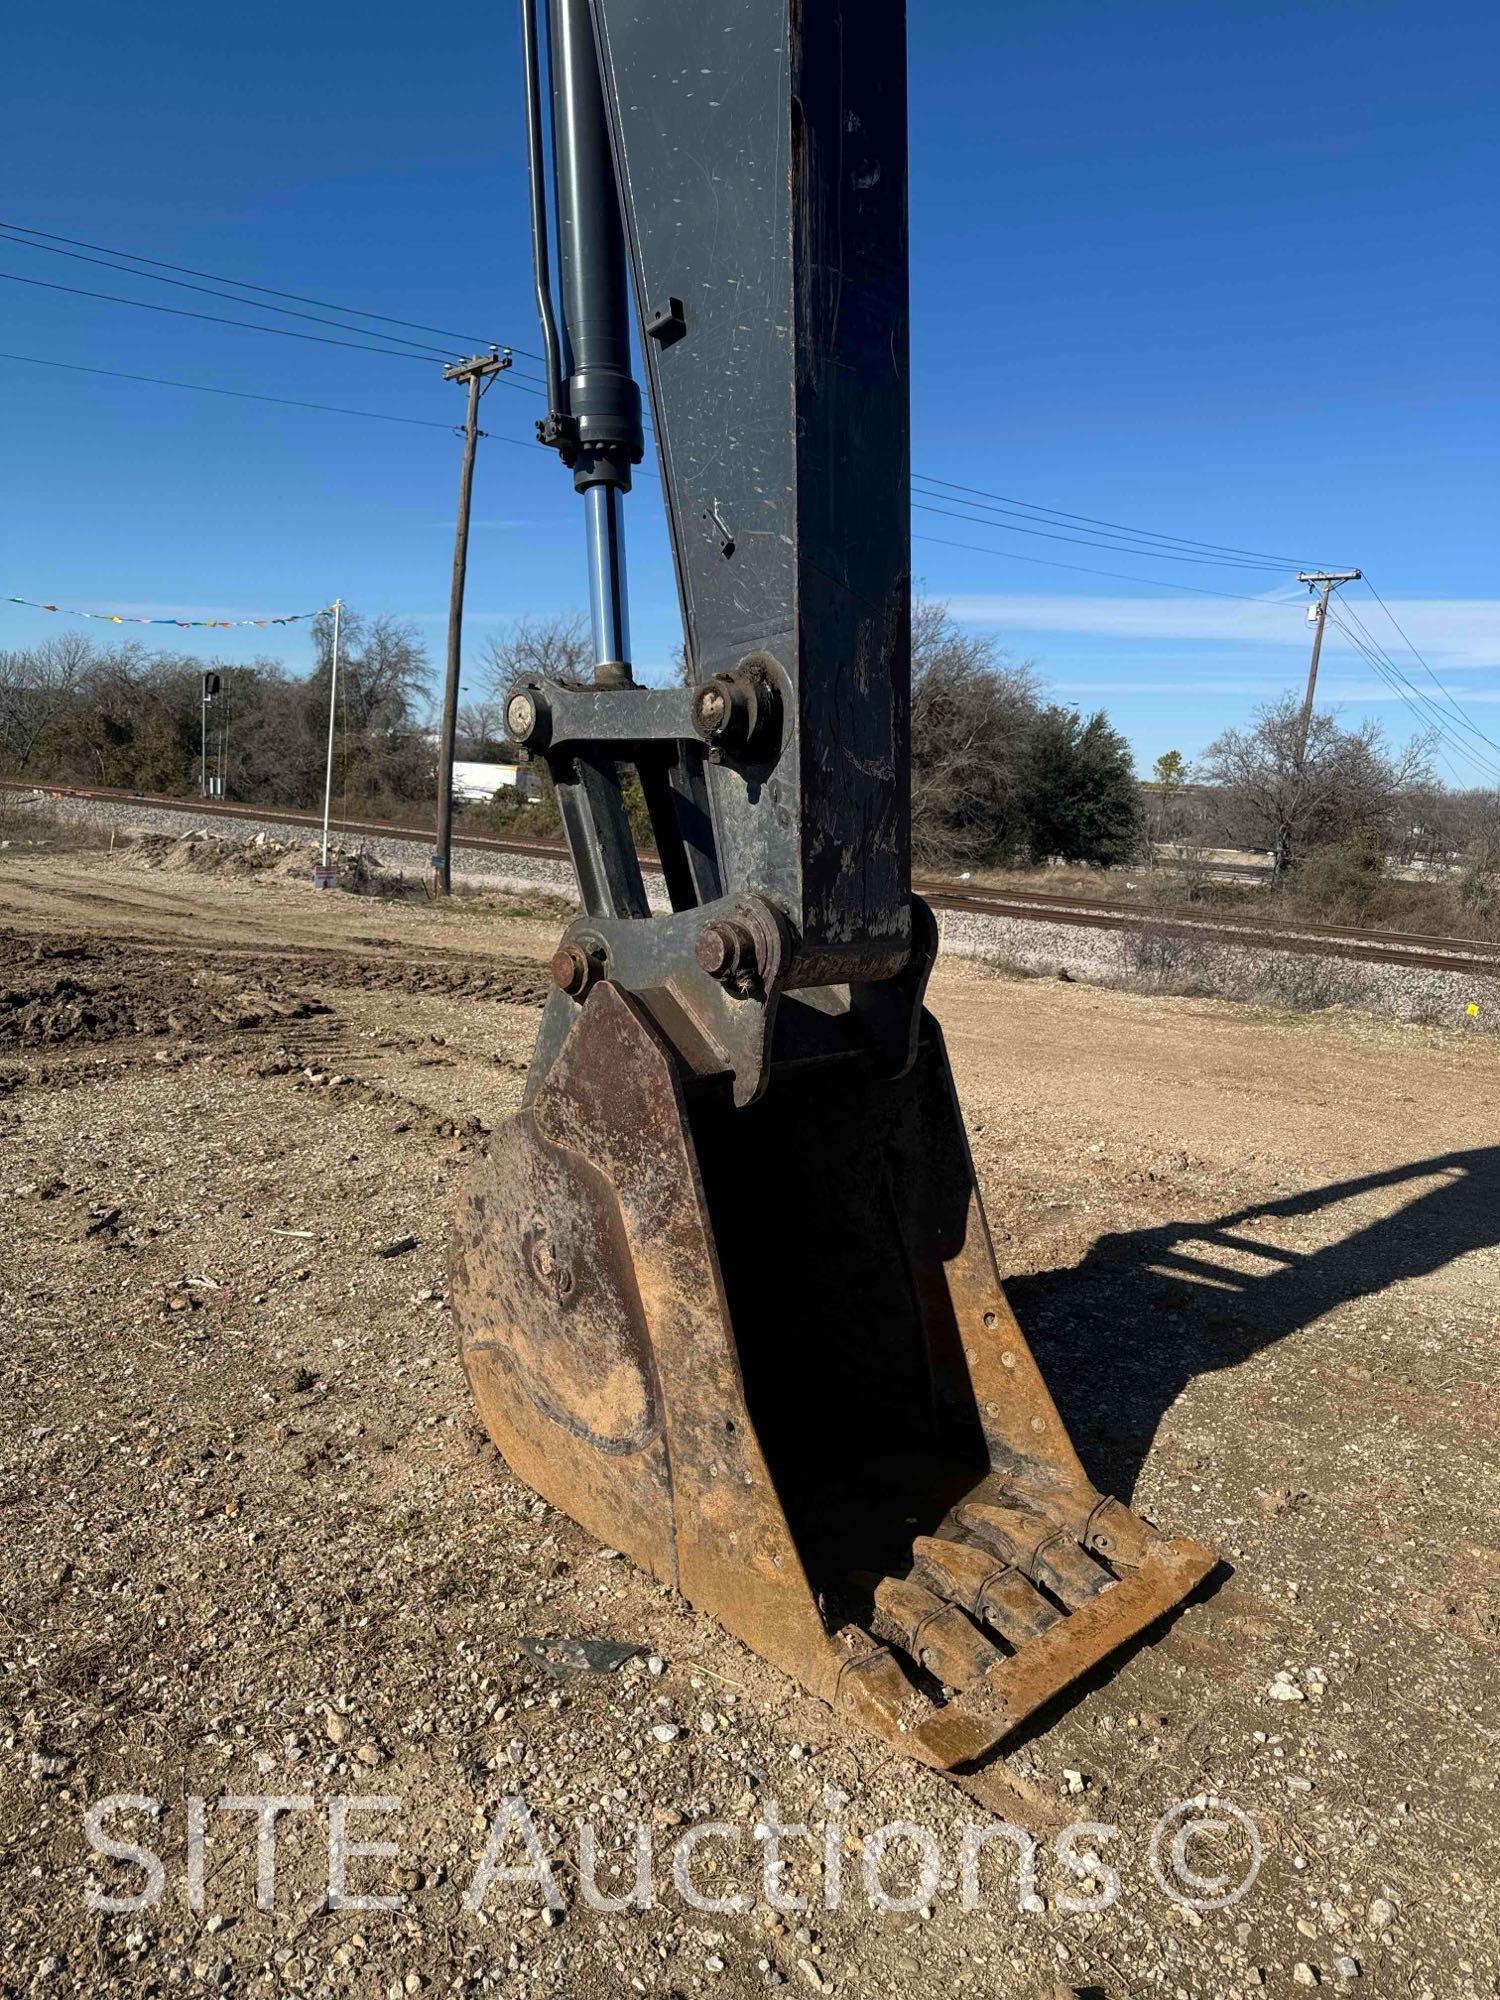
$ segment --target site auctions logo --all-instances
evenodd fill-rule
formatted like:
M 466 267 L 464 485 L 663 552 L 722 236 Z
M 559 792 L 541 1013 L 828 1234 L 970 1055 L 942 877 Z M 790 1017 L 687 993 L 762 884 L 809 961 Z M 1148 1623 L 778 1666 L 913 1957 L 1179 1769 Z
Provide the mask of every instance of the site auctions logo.
M 1202 1794 L 1179 1802 L 1161 1816 L 1151 1834 L 1148 1856 L 1154 1880 L 1172 1900 L 1198 1911 L 1221 1910 L 1240 1900 L 1255 1885 L 1263 1860 L 1263 1849 L 1256 1823 L 1245 1811 L 1231 1802 L 1214 1795 Z M 1238 1870 L 1212 1877 L 1198 1876 L 1188 1858 L 1188 1843 L 1196 1836 L 1231 1836 L 1241 1834 L 1243 1852 Z M 1170 1869 L 1163 1863 L 1163 1845 L 1169 1833 L 1172 1837 L 1166 1851 Z
M 807 1842 L 817 1902 L 832 1912 L 855 1894 L 880 1914 L 910 1915 L 955 1892 L 961 1909 L 972 1912 L 986 1900 L 997 1902 L 1008 1882 L 1015 1910 L 1027 1916 L 1047 1909 L 1038 1884 L 1045 1850 L 1051 1908 L 1070 1914 L 1098 1914 L 1120 1901 L 1123 1877 L 1102 1852 L 1126 1858 L 1120 1827 L 1103 1821 L 1074 1821 L 1042 1843 L 1028 1830 L 1004 1819 L 964 1825 L 951 1855 L 930 1828 L 903 1818 L 851 1839 L 840 1814 L 849 1797 L 828 1787 L 817 1823 L 784 1819 L 775 1799 L 763 1800 L 754 1823 L 700 1820 L 674 1836 L 666 1869 L 660 1870 L 651 1823 L 612 1821 L 603 1844 L 614 1877 L 629 1867 L 629 1885 L 609 1892 L 600 1886 L 601 1832 L 592 1818 L 573 1822 L 578 1844 L 569 1866 L 583 1904 L 605 1915 L 652 1908 L 667 1886 L 688 1908 L 708 1914 L 742 1914 L 762 1905 L 781 1912 L 806 1911 L 814 1899 L 788 1887 L 783 1842 Z M 323 1867 L 326 1909 L 392 1913 L 405 1907 L 403 1892 L 374 1889 L 372 1863 L 385 1863 L 388 1881 L 402 1858 L 395 1832 L 404 1801 L 387 1794 L 334 1794 L 319 1806 L 310 1794 L 191 1794 L 182 1803 L 181 1877 L 184 1900 L 193 1913 L 205 1910 L 208 1848 L 233 1839 L 236 1815 L 254 1819 L 254 1905 L 265 1912 L 277 1908 L 278 1839 L 287 1821 L 298 1819 L 301 1852 L 311 1832 Z M 1201 1794 L 1172 1804 L 1151 1829 L 1146 1853 L 1152 1880 L 1170 1900 L 1200 1912 L 1224 1909 L 1249 1893 L 1264 1859 L 1259 1831 L 1248 1813 L 1226 1800 Z M 172 1817 L 161 1799 L 142 1793 L 116 1793 L 92 1803 L 83 1816 L 83 1832 L 90 1854 L 113 1866 L 90 1876 L 83 1893 L 88 1909 L 129 1914 L 158 1905 L 168 1886 L 168 1862 L 141 1834 L 158 1839 Z M 503 1797 L 490 1819 L 482 1851 L 448 1872 L 469 1915 L 485 1910 L 490 1895 L 517 1889 L 554 1912 L 567 1906 L 553 1862 L 562 1845 L 551 1828 L 550 1855 L 522 1793 Z M 737 1874 L 740 1886 L 714 1894 L 702 1884 L 704 1873 Z M 1217 1873 L 1203 1875 L 1193 1842 L 1212 1842 Z M 363 1886 L 351 1886 L 351 1869 L 360 1870 Z

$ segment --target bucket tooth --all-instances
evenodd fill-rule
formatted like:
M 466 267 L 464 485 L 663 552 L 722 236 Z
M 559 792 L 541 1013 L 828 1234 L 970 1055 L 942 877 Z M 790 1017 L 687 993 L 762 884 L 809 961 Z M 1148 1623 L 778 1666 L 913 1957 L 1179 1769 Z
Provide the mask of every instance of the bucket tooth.
M 1158 1530 L 1134 1514 L 1116 1498 L 1106 1496 L 1097 1503 L 1079 1539 L 1082 1545 L 1118 1572 L 1138 1568 L 1144 1560 L 1150 1547 L 1162 1538 Z
M 1053 1592 L 1070 1609 L 1088 1601 L 1115 1582 L 1111 1574 L 1082 1550 L 1067 1531 L 1026 1510 L 978 1502 L 964 1503 L 958 1510 L 959 1523 L 989 1549 L 1013 1561 L 1029 1580 Z
M 931 1537 L 918 1537 L 913 1547 L 919 1573 L 933 1589 L 984 1622 L 1013 1648 L 1018 1648 L 1057 1622 L 1062 1615 L 1011 1563 L 997 1563 L 989 1552 L 975 1545 Z
M 1038 1553 L 1034 1574 L 1060 1597 L 1070 1609 L 1086 1602 L 1114 1585 L 1115 1578 L 1066 1536 L 1060 1535 Z
M 950 1688 L 963 1689 L 978 1681 L 1005 1656 L 977 1629 L 963 1609 L 912 1579 L 885 1578 L 876 1589 L 874 1600 L 878 1614 L 896 1633 L 904 1650 L 922 1667 Z

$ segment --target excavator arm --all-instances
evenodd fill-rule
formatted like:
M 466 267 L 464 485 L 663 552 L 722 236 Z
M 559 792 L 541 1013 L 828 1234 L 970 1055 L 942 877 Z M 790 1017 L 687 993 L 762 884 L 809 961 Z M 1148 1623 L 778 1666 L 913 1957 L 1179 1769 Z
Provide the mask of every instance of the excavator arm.
M 552 777 L 583 906 L 561 939 L 525 1098 L 462 1199 L 452 1283 L 470 1381 L 490 1433 L 518 1475 L 830 1702 L 923 1762 L 973 1773 L 1040 1707 L 1185 1597 L 1215 1565 L 1208 1550 L 1164 1535 L 1090 1484 L 1004 1297 L 938 1026 L 922 1005 L 936 926 L 909 884 L 909 398 L 904 5 L 888 0 L 559 0 L 522 0 L 537 283 L 550 389 L 541 439 L 557 448 L 583 498 L 596 657 L 589 684 L 528 677 L 509 690 L 506 730 Z M 629 661 L 622 509 L 645 444 L 631 362 L 631 298 L 676 566 L 691 686 L 640 688 Z M 649 891 L 624 806 L 632 774 L 648 807 L 661 889 Z

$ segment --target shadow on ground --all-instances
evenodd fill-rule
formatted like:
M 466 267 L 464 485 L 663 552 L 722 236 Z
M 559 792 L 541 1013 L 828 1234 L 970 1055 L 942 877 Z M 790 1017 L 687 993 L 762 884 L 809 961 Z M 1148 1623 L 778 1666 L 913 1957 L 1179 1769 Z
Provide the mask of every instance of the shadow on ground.
M 1163 1415 L 1190 1381 L 1207 1371 L 1233 1367 L 1348 1301 L 1377 1294 L 1404 1280 L 1426 1276 L 1471 1251 L 1500 1244 L 1500 1145 L 1434 1156 L 1200 1221 L 1185 1221 L 1100 1237 L 1079 1264 L 1011 1280 L 1006 1289 L 1091 1479 L 1104 1491 L 1129 1498 Z M 1311 1252 L 1292 1251 L 1243 1232 L 1261 1219 L 1319 1216 L 1346 1201 L 1424 1181 L 1436 1181 L 1396 1209 Z

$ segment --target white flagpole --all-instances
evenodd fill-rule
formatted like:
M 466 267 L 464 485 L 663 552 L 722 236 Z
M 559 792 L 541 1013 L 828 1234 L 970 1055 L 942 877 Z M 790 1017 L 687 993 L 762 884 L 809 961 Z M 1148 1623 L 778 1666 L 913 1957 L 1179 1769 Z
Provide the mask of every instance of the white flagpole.
M 333 768 L 336 702 L 339 654 L 341 601 L 336 598 L 333 605 L 333 622 L 330 685 L 330 696 L 325 783 L 325 795 L 322 834 L 322 864 L 325 868 L 328 862 L 332 772 Z

